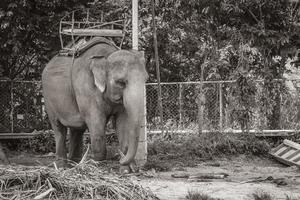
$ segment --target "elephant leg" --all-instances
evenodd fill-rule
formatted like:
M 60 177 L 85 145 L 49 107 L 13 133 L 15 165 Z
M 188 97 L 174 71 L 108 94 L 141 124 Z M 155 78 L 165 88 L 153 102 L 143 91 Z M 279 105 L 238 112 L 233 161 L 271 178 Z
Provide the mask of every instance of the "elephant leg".
M 121 153 L 122 151 L 123 155 L 126 155 L 128 148 L 128 138 L 127 121 L 127 117 L 126 113 L 120 113 L 117 118 L 116 121 L 116 131 L 118 135 L 118 137 Z M 135 172 L 136 170 L 135 162 L 133 162 L 128 165 L 122 166 L 120 166 L 120 171 L 122 174 L 126 174 L 131 172 Z
M 126 120 L 127 118 L 126 113 L 121 113 L 117 116 L 116 121 L 116 131 L 118 135 L 118 138 L 121 152 L 125 155 L 126 155 L 128 148 L 128 133 L 126 125 L 127 125 Z
M 77 163 L 79 163 L 82 157 L 83 145 L 83 134 L 85 130 L 83 129 L 78 129 L 70 128 L 69 148 L 69 160 L 73 161 Z
M 66 127 L 63 125 L 57 120 L 50 120 L 55 135 L 56 149 L 56 158 L 58 167 L 67 167 L 67 154 L 66 143 L 67 127 Z
M 98 161 L 105 160 L 106 158 L 107 151 L 106 148 L 106 141 L 105 128 L 107 120 L 106 118 L 107 117 L 100 114 L 97 114 L 90 118 L 93 120 L 89 120 L 88 127 L 90 134 L 91 144 L 91 148 L 94 160 Z

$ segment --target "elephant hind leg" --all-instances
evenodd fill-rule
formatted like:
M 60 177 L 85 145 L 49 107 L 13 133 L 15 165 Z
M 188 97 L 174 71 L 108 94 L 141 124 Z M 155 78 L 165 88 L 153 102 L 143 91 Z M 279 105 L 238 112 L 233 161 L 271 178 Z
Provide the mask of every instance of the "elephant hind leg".
M 69 147 L 69 160 L 73 161 L 77 163 L 79 163 L 82 157 L 83 145 L 83 137 L 85 129 L 78 129 L 70 128 L 70 132 Z
M 58 167 L 67 167 L 67 154 L 66 143 L 67 127 L 66 127 L 60 123 L 57 119 L 53 120 L 50 119 L 51 124 L 55 135 L 56 149 L 56 155 L 57 163 Z

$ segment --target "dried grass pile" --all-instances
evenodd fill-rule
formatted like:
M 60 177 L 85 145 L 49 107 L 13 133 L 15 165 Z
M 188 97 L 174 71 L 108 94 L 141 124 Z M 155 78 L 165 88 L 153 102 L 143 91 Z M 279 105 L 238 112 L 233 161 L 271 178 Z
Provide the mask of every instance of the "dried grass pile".
M 87 161 L 67 170 L 44 167 L 8 166 L 0 166 L 0 199 L 12 199 L 16 200 L 37 199 L 79 199 L 91 199 L 124 200 L 152 200 L 157 199 L 152 192 L 143 188 L 139 185 L 134 183 L 128 178 L 109 172 L 103 168 L 100 164 L 93 161 Z

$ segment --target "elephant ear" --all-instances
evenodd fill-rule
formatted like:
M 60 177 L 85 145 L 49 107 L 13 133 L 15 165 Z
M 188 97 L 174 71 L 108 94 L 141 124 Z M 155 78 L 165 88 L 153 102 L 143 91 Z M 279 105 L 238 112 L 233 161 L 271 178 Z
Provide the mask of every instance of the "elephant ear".
M 107 59 L 103 56 L 95 56 L 91 57 L 92 61 L 90 67 L 91 70 L 94 78 L 94 82 L 96 86 L 102 93 L 105 91 L 106 85 L 106 73 L 107 63 L 108 65 Z

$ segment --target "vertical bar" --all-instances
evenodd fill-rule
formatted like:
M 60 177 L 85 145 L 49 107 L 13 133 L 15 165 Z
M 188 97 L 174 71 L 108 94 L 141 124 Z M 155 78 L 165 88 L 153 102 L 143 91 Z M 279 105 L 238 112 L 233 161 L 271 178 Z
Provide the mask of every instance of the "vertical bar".
M 219 86 L 219 107 L 220 111 L 219 109 L 220 114 L 219 112 L 220 117 L 219 126 L 220 132 L 224 131 L 223 130 L 223 113 L 222 115 L 223 111 L 223 105 L 222 90 L 222 84 L 220 81 Z
M 198 134 L 201 135 L 203 130 L 203 96 L 204 98 L 203 89 L 203 80 L 202 77 L 199 85 L 199 89 L 197 91 L 197 87 L 195 85 L 195 93 L 197 93 L 197 99 L 198 113 L 197 111 L 198 117 Z
M 102 23 L 103 22 L 104 14 L 102 10 L 101 13 L 101 17 L 100 22 Z M 94 25 L 95 27 L 95 24 Z
M 28 102 L 30 97 L 26 98 L 25 97 L 26 104 L 25 102 L 26 108 L 24 120 L 25 120 L 25 125 L 26 127 L 24 128 L 28 128 L 29 126 L 29 116 L 28 111 L 29 113 L 29 107 Z M 29 83 L 24 83 L 25 87 L 25 92 L 28 92 L 27 88 L 27 84 L 31 84 Z
M 143 114 L 139 140 L 138 144 L 138 148 L 137 152 L 136 157 L 135 156 L 138 165 L 142 166 L 146 163 L 147 157 L 147 144 L 146 115 L 146 87 L 144 87 L 144 110 Z M 138 50 L 138 0 L 132 0 L 132 49 L 134 50 Z M 144 52 L 142 52 L 142 56 L 144 57 Z
M 179 128 L 182 129 L 182 83 L 179 83 Z
M 71 34 L 73 45 L 75 45 L 74 32 L 74 20 L 75 22 L 74 17 L 74 10 L 72 13 L 72 23 L 71 30 Z
M 59 30 L 59 36 L 62 50 L 63 49 L 64 49 L 62 35 L 62 20 L 60 21 Z
M 158 86 L 158 105 L 160 117 L 160 123 L 162 134 L 163 132 L 163 113 L 162 100 L 162 96 L 160 80 L 160 72 L 159 59 L 158 52 L 157 35 L 156 31 L 155 14 L 155 0 L 152 0 L 151 5 L 152 3 L 152 16 L 153 34 L 154 45 L 155 57 L 156 71 Z
M 195 90 L 198 91 L 197 99 L 198 111 L 198 134 L 201 135 L 203 130 L 203 123 L 204 125 L 203 119 L 204 119 L 203 115 L 204 111 L 203 113 L 204 107 L 203 109 L 204 104 L 203 103 L 205 96 L 203 92 L 204 72 L 204 64 L 206 63 L 207 59 L 207 55 L 205 55 L 204 62 L 205 63 L 201 64 L 201 72 L 200 81 L 199 90 L 196 90 L 196 87 Z
M 138 50 L 138 0 L 132 0 L 132 49 L 137 50 Z
M 86 23 L 90 22 L 89 21 L 89 9 L 87 9 L 87 16 Z
M 14 98 L 13 92 L 13 88 L 14 84 L 13 86 L 13 81 L 11 81 L 11 133 L 15 132 L 14 131 L 14 100 L 13 96 Z

